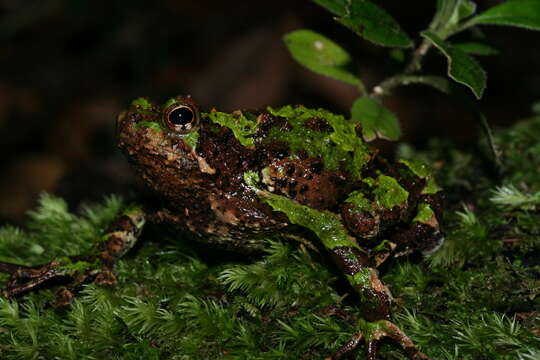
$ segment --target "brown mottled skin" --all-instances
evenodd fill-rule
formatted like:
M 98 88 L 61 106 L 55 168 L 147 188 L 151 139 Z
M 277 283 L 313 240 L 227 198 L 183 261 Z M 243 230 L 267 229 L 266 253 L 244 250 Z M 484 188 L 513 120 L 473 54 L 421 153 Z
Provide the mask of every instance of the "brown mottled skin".
M 73 278 L 76 284 L 93 280 L 103 284 L 114 284 L 116 280 L 113 271 L 114 263 L 133 245 L 146 217 L 151 220 L 167 222 L 192 232 L 205 243 L 240 252 L 256 252 L 262 249 L 269 234 L 294 232 L 295 228 L 283 212 L 275 211 L 261 199 L 259 190 L 247 185 L 243 175 L 247 172 L 262 174 L 261 191 L 280 195 L 311 208 L 336 214 L 348 233 L 348 246 L 327 247 L 331 257 L 364 301 L 362 305 L 365 320 L 379 326 L 375 332 L 363 334 L 361 330 L 333 355 L 335 360 L 352 351 L 364 338 L 368 359 L 376 359 L 378 341 L 386 336 L 397 343 L 411 359 L 428 359 L 398 327 L 390 322 L 391 294 L 378 277 L 377 267 L 390 256 L 436 248 L 440 242 L 439 220 L 441 215 L 441 193 L 422 194 L 427 180 L 414 175 L 404 164 L 390 164 L 371 149 L 368 164 L 362 169 L 361 178 L 375 177 L 382 172 L 396 180 L 409 194 L 406 204 L 387 209 L 380 208 L 372 213 L 354 211 L 353 206 L 345 200 L 352 191 L 363 191 L 368 185 L 345 170 L 345 164 L 334 169 L 326 168 L 322 157 L 310 157 L 304 149 L 293 153 L 286 142 L 267 139 L 272 128 L 286 133 L 292 129 L 286 118 L 275 116 L 266 111 L 250 112 L 258 118 L 252 146 L 243 146 L 229 128 L 213 123 L 207 113 L 199 117 L 198 107 L 190 97 L 179 96 L 172 105 L 164 109 L 146 102 L 135 103 L 118 117 L 117 132 L 120 147 L 138 173 L 162 201 L 165 206 L 152 214 L 135 211 L 119 218 L 110 228 L 105 239 L 91 256 L 80 258 L 98 264 L 90 272 L 61 272 L 56 261 L 33 269 L 0 262 L 0 270 L 13 275 L 3 294 L 9 297 L 26 292 L 58 275 Z M 303 123 L 304 127 L 328 134 L 333 130 L 325 118 L 310 118 Z M 428 223 L 412 222 L 420 203 L 429 204 L 435 215 Z M 174 122 L 170 116 L 178 107 L 190 110 L 194 116 L 192 122 Z M 70 303 L 71 293 L 64 289 L 58 295 L 59 303 Z M 186 136 L 195 130 L 199 131 L 195 147 L 190 146 Z M 357 280 L 354 275 L 366 275 L 368 280 Z M 366 196 L 371 202 L 373 195 L 366 189 Z M 390 240 L 383 246 L 378 246 L 383 238 Z
M 147 127 L 133 126 L 144 121 L 160 121 L 158 113 L 142 113 L 137 105 L 133 105 L 118 117 L 117 127 L 119 145 L 139 174 L 167 205 L 164 213 L 175 216 L 160 216 L 164 220 L 174 222 L 176 226 L 185 227 L 199 236 L 202 241 L 237 251 L 246 252 L 256 251 L 265 246 L 252 235 L 259 233 L 273 233 L 289 226 L 287 217 L 264 204 L 253 190 L 244 184 L 243 175 L 246 171 L 259 171 L 268 166 L 271 179 L 265 184 L 273 187 L 272 191 L 295 200 L 299 203 L 321 210 L 328 210 L 340 213 L 351 235 L 367 239 L 393 233 L 400 241 L 403 249 L 409 247 L 409 242 L 420 243 L 415 249 L 430 249 L 438 241 L 429 235 L 420 239 L 414 239 L 408 235 L 410 223 L 417 202 L 430 199 L 436 213 L 440 216 L 440 195 L 421 195 L 420 191 L 426 183 L 422 179 L 403 179 L 402 185 L 410 192 L 411 200 L 407 206 L 379 212 L 375 221 L 369 214 L 350 214 L 350 204 L 342 202 L 349 192 L 366 185 L 354 180 L 342 169 L 326 170 L 322 159 L 302 156 L 298 159 L 291 158 L 287 144 L 258 142 L 266 137 L 271 126 L 276 126 L 287 132 L 286 119 L 276 117 L 264 112 L 259 113 L 259 128 L 254 147 L 248 148 L 240 144 L 229 129 L 212 123 L 207 117 L 201 117 L 198 142 L 194 153 L 181 137 Z M 372 163 L 365 168 L 365 177 L 383 167 L 400 179 L 399 169 L 405 167 L 398 163 L 394 169 L 374 152 Z M 313 119 L 306 122 L 306 126 L 326 131 L 329 125 L 322 119 Z M 197 108 L 191 97 L 179 97 L 178 101 Z

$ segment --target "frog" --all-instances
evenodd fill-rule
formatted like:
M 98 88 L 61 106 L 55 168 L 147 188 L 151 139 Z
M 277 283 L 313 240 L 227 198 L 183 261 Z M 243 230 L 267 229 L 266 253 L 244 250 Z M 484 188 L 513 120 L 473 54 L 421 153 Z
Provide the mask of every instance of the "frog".
M 84 283 L 93 282 L 100 285 L 113 285 L 117 282 L 114 270 L 116 262 L 133 247 L 146 222 L 166 223 L 182 232 L 189 232 L 195 241 L 221 249 L 248 254 L 257 254 L 264 250 L 269 238 L 278 234 L 310 243 L 316 249 L 323 249 L 360 299 L 362 318 L 357 320 L 357 332 L 329 358 L 338 360 L 364 342 L 368 360 L 377 358 L 377 343 L 385 338 L 392 340 L 410 359 L 429 359 L 399 327 L 391 321 L 392 294 L 379 277 L 379 267 L 389 259 L 413 253 L 431 254 L 441 246 L 444 238 L 441 226 L 443 194 L 429 166 L 417 160 L 403 159 L 393 162 L 386 160 L 377 149 L 362 139 L 362 123 L 326 110 L 301 106 L 267 107 L 263 109 L 222 112 L 214 109 L 204 112 L 191 97 L 179 95 L 160 105 L 146 98 L 138 98 L 116 118 L 118 145 L 138 175 L 155 194 L 159 205 L 151 209 L 135 204 L 127 207 L 90 250 L 81 255 L 57 258 L 46 264 L 30 267 L 0 262 L 0 270 L 12 275 L 0 294 L 9 298 L 20 296 L 60 277 L 64 282 L 57 292 L 57 306 L 66 306 L 73 300 L 75 289 Z

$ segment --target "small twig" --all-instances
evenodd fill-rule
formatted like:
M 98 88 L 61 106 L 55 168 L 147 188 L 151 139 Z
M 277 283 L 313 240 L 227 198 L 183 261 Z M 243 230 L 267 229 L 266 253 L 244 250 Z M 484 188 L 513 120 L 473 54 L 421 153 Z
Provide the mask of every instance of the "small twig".
M 390 77 L 384 80 L 375 86 L 373 88 L 370 96 L 381 97 L 389 94 L 391 90 L 401 85 L 407 84 L 411 81 L 408 75 L 418 71 L 421 69 L 421 64 L 424 57 L 432 46 L 431 42 L 426 39 L 424 39 L 420 45 L 414 50 L 410 61 L 401 73 Z
M 419 71 L 421 68 L 421 63 L 424 57 L 432 46 L 432 43 L 425 38 L 420 45 L 414 50 L 413 55 L 410 62 L 405 68 L 403 73 L 408 74 Z

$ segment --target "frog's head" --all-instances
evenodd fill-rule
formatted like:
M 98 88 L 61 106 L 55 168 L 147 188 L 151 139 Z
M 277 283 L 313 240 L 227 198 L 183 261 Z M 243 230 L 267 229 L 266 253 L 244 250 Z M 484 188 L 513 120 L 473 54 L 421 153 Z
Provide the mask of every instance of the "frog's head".
M 153 188 L 161 194 L 172 199 L 182 196 L 188 191 L 201 190 L 205 186 L 205 180 L 213 171 L 194 150 L 197 141 L 200 119 L 198 105 L 188 96 L 179 96 L 169 100 L 162 106 L 154 104 L 144 97 L 134 100 L 129 108 L 118 116 L 117 123 L 117 133 L 119 146 L 139 173 L 149 184 Z

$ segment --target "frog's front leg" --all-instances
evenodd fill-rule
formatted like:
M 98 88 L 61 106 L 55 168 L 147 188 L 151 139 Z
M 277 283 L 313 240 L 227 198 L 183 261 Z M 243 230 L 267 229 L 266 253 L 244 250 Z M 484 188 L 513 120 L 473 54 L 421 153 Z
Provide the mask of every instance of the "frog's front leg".
M 116 278 L 113 272 L 115 263 L 134 245 L 145 223 L 145 214 L 142 208 L 138 206 L 130 206 L 111 224 L 98 243 L 83 254 L 74 256 L 67 256 L 56 258 L 47 264 L 30 267 L 8 263 L 0 262 L 0 272 L 12 274 L 10 279 L 1 293 L 8 298 L 23 294 L 39 287 L 53 280 L 59 281 L 67 286 L 57 293 L 57 304 L 64 305 L 72 298 L 70 289 L 75 288 L 84 283 L 92 281 L 101 285 L 108 285 L 116 283 Z

